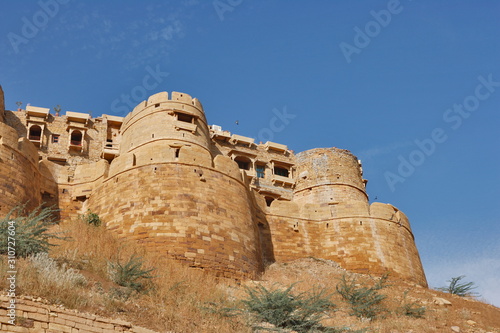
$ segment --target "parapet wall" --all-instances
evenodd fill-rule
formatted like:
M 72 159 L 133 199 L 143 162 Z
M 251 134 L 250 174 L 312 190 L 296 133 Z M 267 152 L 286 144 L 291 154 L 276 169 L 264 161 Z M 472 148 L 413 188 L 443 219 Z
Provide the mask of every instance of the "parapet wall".
M 33 301 L 33 298 L 28 297 L 16 298 L 16 305 L 14 326 L 9 322 L 12 309 L 9 308 L 11 299 L 6 296 L 0 296 L 0 332 L 41 333 L 57 333 L 80 332 L 111 333 L 121 332 L 140 333 L 156 333 L 155 331 L 133 325 L 129 322 L 118 319 L 111 319 L 98 316 L 65 309 L 55 306 L 46 304 L 40 301 Z

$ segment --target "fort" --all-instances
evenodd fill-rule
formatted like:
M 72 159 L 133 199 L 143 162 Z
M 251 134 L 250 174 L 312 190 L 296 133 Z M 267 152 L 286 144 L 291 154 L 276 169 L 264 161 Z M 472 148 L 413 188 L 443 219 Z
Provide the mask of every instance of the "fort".
M 66 111 L 65 115 L 51 114 L 48 108 L 30 106 L 14 111 L 5 110 L 3 92 L 0 88 L 0 213 L 5 214 L 15 206 L 25 202 L 31 209 L 41 204 L 59 207 L 61 221 L 68 221 L 90 210 L 100 216 L 108 229 L 117 235 L 141 243 L 146 249 L 228 278 L 237 279 L 255 278 L 267 264 L 277 261 L 284 262 L 306 257 L 313 257 L 333 260 L 349 271 L 382 275 L 386 270 L 395 276 L 428 286 L 408 219 L 405 214 L 390 204 L 369 202 L 361 162 L 347 150 L 335 148 L 318 148 L 294 154 L 286 145 L 272 142 L 258 143 L 252 138 L 230 133 L 215 125 L 209 126 L 201 102 L 182 92 L 160 92 L 139 103 L 125 118 L 104 114 L 96 119 L 85 113 Z

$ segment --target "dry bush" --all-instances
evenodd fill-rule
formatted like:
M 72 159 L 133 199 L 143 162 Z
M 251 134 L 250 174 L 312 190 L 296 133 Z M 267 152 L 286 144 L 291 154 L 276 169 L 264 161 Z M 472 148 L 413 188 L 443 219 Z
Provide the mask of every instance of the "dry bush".
M 54 285 L 60 288 L 69 289 L 78 286 L 85 286 L 87 283 L 86 278 L 73 268 L 68 268 L 66 264 L 59 266 L 55 260 L 49 257 L 47 253 L 39 253 L 28 258 L 32 266 L 36 269 L 39 276 L 38 281 L 42 287 L 50 285 Z
M 132 244 L 121 242 L 103 226 L 95 226 L 87 223 L 80 219 L 74 221 L 68 221 L 54 227 L 57 231 L 63 232 L 68 239 L 60 241 L 54 242 L 57 246 L 51 249 L 51 255 L 55 258 L 61 261 L 65 261 L 72 266 L 94 273 L 103 279 L 107 279 L 107 262 L 117 258 L 117 254 L 129 255 L 130 253 L 139 250 Z
M 153 280 L 155 290 L 142 297 L 141 308 L 137 310 L 142 318 L 142 322 L 145 326 L 148 320 L 153 320 L 155 324 L 155 329 L 160 332 L 171 330 L 177 332 L 252 332 L 247 326 L 236 318 L 228 318 L 209 311 L 209 305 L 214 303 L 221 304 L 230 303 L 227 290 L 232 289 L 231 283 L 227 281 L 221 281 L 202 270 L 187 267 L 176 262 L 157 257 L 145 256 L 145 259 L 150 259 L 147 263 L 148 267 L 156 267 Z
M 37 255 L 39 256 L 18 259 L 16 263 L 17 276 L 16 281 L 16 295 L 32 295 L 44 298 L 53 304 L 64 305 L 71 308 L 84 308 L 88 306 L 91 298 L 86 288 L 86 281 L 78 272 L 70 268 L 58 266 L 55 262 L 45 254 Z M 0 286 L 5 289 L 5 279 L 6 270 L 2 268 L 2 274 Z M 2 257 L 2 262 L 5 266 L 5 257 Z

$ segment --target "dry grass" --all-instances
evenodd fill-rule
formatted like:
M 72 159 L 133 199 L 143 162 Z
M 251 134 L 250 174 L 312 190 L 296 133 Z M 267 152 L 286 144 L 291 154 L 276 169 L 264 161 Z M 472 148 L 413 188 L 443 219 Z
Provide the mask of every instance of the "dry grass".
M 54 304 L 111 317 L 118 317 L 161 332 L 168 330 L 179 332 L 249 332 L 248 327 L 239 321 L 208 313 L 205 308 L 209 302 L 225 302 L 227 297 L 224 291 L 225 282 L 218 282 L 215 278 L 200 271 L 195 271 L 175 262 L 163 260 L 145 253 L 138 245 L 117 239 L 103 227 L 95 227 L 80 221 L 64 222 L 55 228 L 59 231 L 64 231 L 66 236 L 71 237 L 70 241 L 57 241 L 58 246 L 51 248 L 50 255 L 59 265 L 51 270 L 38 269 L 31 259 L 19 259 L 17 263 L 18 273 L 17 294 L 31 295 L 41 297 Z M 124 260 L 134 254 L 144 257 L 144 267 L 154 267 L 152 283 L 154 289 L 142 294 L 133 293 L 127 300 L 116 298 L 116 291 L 124 289 L 111 281 L 107 271 L 108 261 L 119 259 Z M 86 279 L 73 283 L 67 283 L 69 275 L 76 273 L 73 269 L 77 269 Z M 7 271 L 4 256 L 0 262 L 2 275 Z M 1 276 L 0 287 L 4 289 L 7 285 L 5 277 Z M 46 259 L 46 263 L 50 263 L 50 259 Z M 59 270 L 56 274 L 52 270 Z
M 219 281 L 200 270 L 194 270 L 175 262 L 169 261 L 144 253 L 143 249 L 134 243 L 118 240 L 102 226 L 96 228 L 81 221 L 64 222 L 56 227 L 57 231 L 65 231 L 72 241 L 58 241 L 58 246 L 51 249 L 50 255 L 59 265 L 52 270 L 58 270 L 58 274 L 39 268 L 29 259 L 18 259 L 18 294 L 38 296 L 46 299 L 53 303 L 105 316 L 124 319 L 159 332 L 170 330 L 176 332 L 239 332 L 243 333 L 252 331 L 245 318 L 228 318 L 206 310 L 209 304 L 235 306 L 237 300 L 245 297 L 245 288 L 226 281 Z M 450 326 L 459 326 L 462 332 L 500 332 L 500 309 L 480 302 L 420 287 L 404 281 L 389 280 L 390 286 L 379 291 L 388 296 L 382 303 L 389 311 L 385 313 L 385 318 L 379 318 L 372 321 L 362 320 L 349 315 L 349 305 L 334 291 L 340 277 L 346 272 L 333 262 L 309 258 L 286 264 L 273 264 L 266 271 L 261 281 L 244 283 L 248 286 L 258 283 L 268 287 L 279 285 L 287 287 L 296 282 L 294 289 L 298 292 L 310 290 L 313 286 L 326 288 L 333 293 L 333 302 L 338 306 L 322 324 L 329 326 L 365 329 L 369 332 L 405 333 L 410 332 L 451 332 Z M 108 262 L 119 258 L 123 260 L 134 254 L 143 256 L 145 268 L 154 267 L 152 283 L 154 287 L 149 292 L 131 295 L 128 299 L 115 298 L 116 291 L 122 288 L 111 281 L 107 273 Z M 424 319 L 411 318 L 396 311 L 405 302 L 414 303 L 427 308 Z M 439 307 L 433 303 L 432 296 L 444 297 L 453 303 L 451 307 Z M 364 275 L 353 274 L 359 284 L 372 285 L 377 279 Z M 6 270 L 4 256 L 0 262 L 2 275 Z M 1 276 L 0 287 L 6 289 L 5 276 Z M 77 278 L 78 272 L 71 270 L 76 269 L 84 276 L 84 280 Z M 467 324 L 467 319 L 477 322 L 474 326 Z

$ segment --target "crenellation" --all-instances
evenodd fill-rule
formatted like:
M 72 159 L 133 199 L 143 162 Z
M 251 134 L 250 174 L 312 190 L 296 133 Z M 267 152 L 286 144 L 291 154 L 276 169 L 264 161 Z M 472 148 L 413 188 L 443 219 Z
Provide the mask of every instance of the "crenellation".
M 335 148 L 316 148 L 296 154 L 286 145 L 274 142 L 256 143 L 255 139 L 225 131 L 218 125 L 208 126 L 202 105 L 197 99 L 181 92 L 160 92 L 139 103 L 125 118 L 109 115 L 93 118 L 84 113 L 68 112 L 61 116 L 53 116 L 47 109 L 34 107 L 18 111 L 5 111 L 6 124 L 0 123 L 0 209 L 3 213 L 22 202 L 54 204 L 60 208 L 61 219 L 71 219 L 89 209 L 99 215 L 109 230 L 118 236 L 137 241 L 149 251 L 162 253 L 166 257 L 233 279 L 255 278 L 272 261 L 287 261 L 305 257 L 315 257 L 334 260 L 348 270 L 378 274 L 389 271 L 397 276 L 427 285 L 408 219 L 401 211 L 389 204 L 369 203 L 361 162 L 347 150 Z

